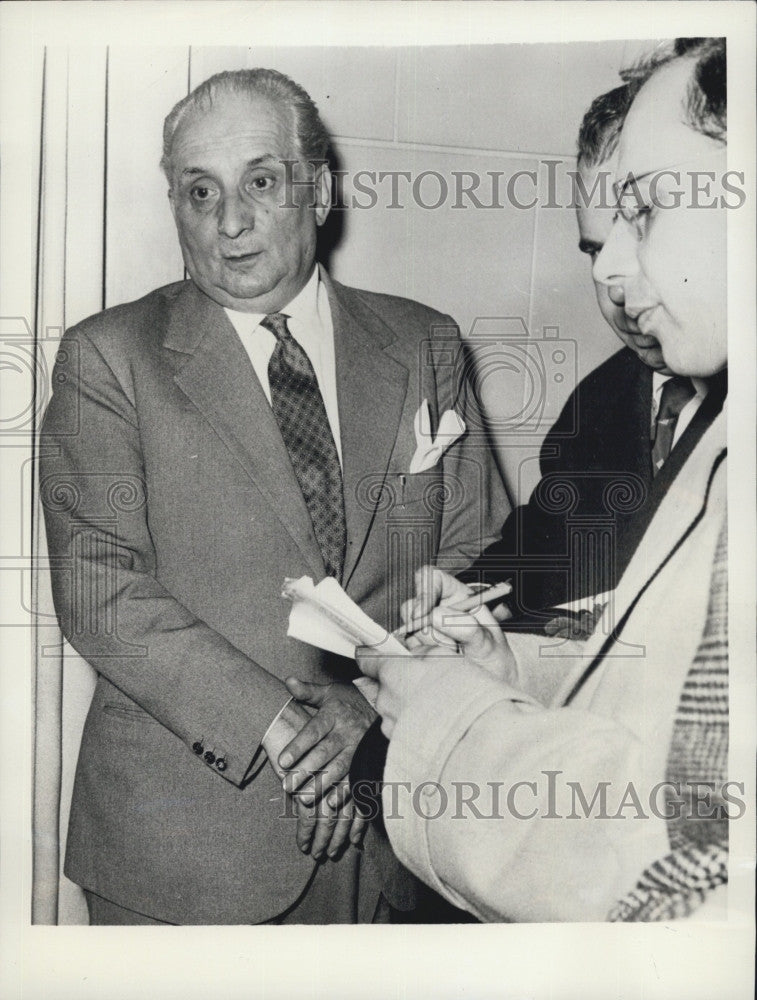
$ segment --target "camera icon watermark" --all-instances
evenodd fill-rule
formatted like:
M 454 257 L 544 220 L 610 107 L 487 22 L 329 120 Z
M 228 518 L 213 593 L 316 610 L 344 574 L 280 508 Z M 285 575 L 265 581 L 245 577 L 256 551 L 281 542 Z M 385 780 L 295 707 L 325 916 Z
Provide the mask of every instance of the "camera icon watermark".
M 560 337 L 559 326 L 544 326 L 538 335 L 530 332 L 523 317 L 479 317 L 474 320 L 467 338 L 460 339 L 455 328 L 442 325 L 433 328 L 431 338 L 423 344 L 422 363 L 432 365 L 439 372 L 451 367 L 469 435 L 484 446 L 522 447 L 535 437 L 542 437 L 555 421 L 566 404 L 566 394 L 576 410 L 575 399 L 569 393 L 577 383 L 577 344 L 575 340 Z M 578 414 L 567 412 L 562 422 L 561 436 L 572 437 L 577 433 Z

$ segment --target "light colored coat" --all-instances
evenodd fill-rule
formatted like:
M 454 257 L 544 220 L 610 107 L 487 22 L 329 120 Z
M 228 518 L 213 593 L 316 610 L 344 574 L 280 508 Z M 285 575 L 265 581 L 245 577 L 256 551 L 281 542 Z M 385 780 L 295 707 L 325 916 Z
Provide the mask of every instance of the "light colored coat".
M 512 636 L 519 671 L 511 686 L 475 667 L 440 669 L 431 685 L 410 697 L 394 729 L 385 769 L 384 812 L 390 842 L 404 864 L 453 902 L 485 920 L 541 921 L 606 919 L 613 905 L 634 887 L 644 869 L 669 852 L 663 784 L 674 721 L 684 682 L 702 639 L 707 615 L 712 567 L 726 508 L 725 409 L 705 434 L 660 505 L 593 636 L 583 645 L 531 636 Z M 578 783 L 590 807 L 593 795 L 605 785 L 607 819 L 598 818 L 599 801 L 586 811 L 570 783 Z M 465 795 L 481 814 L 495 818 L 478 818 L 472 806 L 460 802 Z
M 41 494 L 46 516 L 56 607 L 65 636 L 99 674 L 81 745 L 70 819 L 65 873 L 77 883 L 123 906 L 173 923 L 251 923 L 273 918 L 296 900 L 313 872 L 313 860 L 296 849 L 292 810 L 259 744 L 270 723 L 289 696 L 282 680 L 292 674 L 311 681 L 352 680 L 355 666 L 286 637 L 288 609 L 280 594 L 284 577 L 325 575 L 307 509 L 272 412 L 245 352 L 224 311 L 187 281 L 94 316 L 67 333 L 61 345 L 42 437 Z M 345 288 L 325 276 L 334 326 L 348 544 L 342 581 L 348 592 L 372 616 L 388 625 L 412 584 L 413 570 L 439 553 L 462 566 L 493 536 L 505 500 L 501 480 L 478 434 L 465 435 L 430 473 L 406 475 L 416 445 L 413 422 L 421 400 L 428 398 L 434 422 L 457 401 L 454 356 L 460 345 L 454 321 L 414 302 Z M 440 503 L 443 475 L 455 502 Z M 453 346 L 440 361 L 428 344 Z

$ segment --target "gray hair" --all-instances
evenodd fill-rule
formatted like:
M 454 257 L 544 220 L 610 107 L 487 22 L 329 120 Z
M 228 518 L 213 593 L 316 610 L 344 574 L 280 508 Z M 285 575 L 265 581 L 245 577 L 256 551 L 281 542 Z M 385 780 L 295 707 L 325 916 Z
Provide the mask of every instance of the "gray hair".
M 231 94 L 240 94 L 267 99 L 284 110 L 289 118 L 291 134 L 298 157 L 304 161 L 323 162 L 327 160 L 330 144 L 330 138 L 320 118 L 316 105 L 304 89 L 284 74 L 272 69 L 256 68 L 218 73 L 197 86 L 192 92 L 176 104 L 165 120 L 163 131 L 163 152 L 160 165 L 170 182 L 171 152 L 176 131 L 187 117 L 197 110 L 207 111 L 218 97 Z

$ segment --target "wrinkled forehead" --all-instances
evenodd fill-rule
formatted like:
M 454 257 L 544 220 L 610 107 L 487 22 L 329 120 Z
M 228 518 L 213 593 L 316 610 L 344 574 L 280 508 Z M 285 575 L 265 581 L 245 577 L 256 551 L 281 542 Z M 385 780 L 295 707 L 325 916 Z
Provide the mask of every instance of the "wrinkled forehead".
M 681 58 L 660 68 L 642 87 L 631 105 L 622 130 L 619 148 L 617 175 L 619 180 L 625 180 L 630 173 L 635 177 L 680 164 L 685 164 L 721 150 L 722 145 L 698 132 L 686 123 L 686 96 L 695 63 L 693 58 Z
M 178 127 L 174 135 L 171 150 L 171 159 L 175 165 L 195 151 L 206 149 L 221 149 L 231 144 L 248 143 L 271 155 L 286 156 L 291 153 L 292 140 L 289 118 L 284 109 L 269 99 L 248 94 L 222 93 L 215 96 L 212 103 L 190 110 Z

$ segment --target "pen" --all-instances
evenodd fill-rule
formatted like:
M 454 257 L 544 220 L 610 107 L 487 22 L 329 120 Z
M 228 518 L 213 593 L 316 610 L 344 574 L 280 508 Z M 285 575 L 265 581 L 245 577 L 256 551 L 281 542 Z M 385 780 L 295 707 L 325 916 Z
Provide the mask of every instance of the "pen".
M 489 586 L 470 595 L 453 604 L 438 606 L 452 612 L 463 612 L 470 611 L 485 604 L 489 604 L 512 592 L 512 585 L 509 580 Z M 423 618 L 411 620 L 398 628 L 393 635 L 399 638 L 407 637 L 423 628 L 429 624 L 429 616 Z

